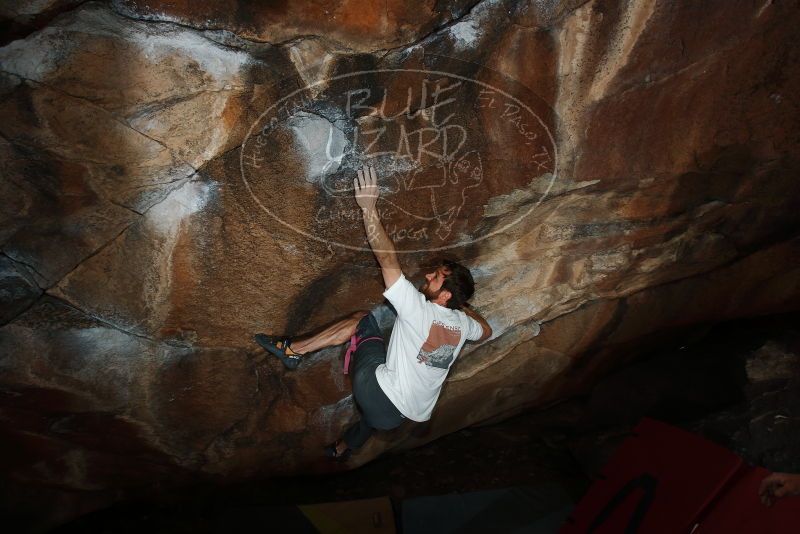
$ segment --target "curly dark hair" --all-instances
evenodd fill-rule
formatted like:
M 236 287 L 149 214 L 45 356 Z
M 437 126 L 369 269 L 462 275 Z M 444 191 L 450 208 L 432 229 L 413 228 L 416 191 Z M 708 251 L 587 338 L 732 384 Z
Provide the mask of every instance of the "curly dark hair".
M 469 269 L 458 263 L 452 260 L 444 258 L 440 260 L 439 265 L 447 269 L 447 273 L 441 288 L 450 292 L 451 296 L 446 306 L 451 309 L 461 309 L 474 294 L 474 281 Z

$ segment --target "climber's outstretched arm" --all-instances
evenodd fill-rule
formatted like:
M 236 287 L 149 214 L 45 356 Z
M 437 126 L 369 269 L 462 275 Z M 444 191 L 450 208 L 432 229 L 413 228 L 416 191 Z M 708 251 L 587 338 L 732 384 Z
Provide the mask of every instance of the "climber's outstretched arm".
M 488 322 L 482 316 L 469 306 L 465 305 L 462 309 L 465 313 L 477 321 L 481 326 L 483 330 L 483 333 L 480 339 L 479 339 L 474 342 L 478 343 L 482 342 L 492 336 L 492 329 Z
M 376 204 L 379 194 L 376 171 L 373 167 L 365 164 L 363 169 L 357 171 L 357 176 L 354 180 L 354 188 L 356 201 L 362 211 L 365 229 L 368 241 L 380 265 L 386 289 L 391 287 L 402 274 L 395 247 L 385 231 L 376 208 Z

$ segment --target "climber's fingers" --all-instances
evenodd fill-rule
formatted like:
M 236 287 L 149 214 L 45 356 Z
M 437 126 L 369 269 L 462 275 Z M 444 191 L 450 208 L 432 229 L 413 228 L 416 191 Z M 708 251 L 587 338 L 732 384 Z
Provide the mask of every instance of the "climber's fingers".
M 362 174 L 364 182 L 363 182 L 365 187 L 366 186 L 370 185 L 370 181 L 369 166 L 365 163 L 364 162 L 362 169 Z
M 377 187 L 377 173 L 374 167 L 364 164 L 362 169 L 357 169 L 357 176 L 354 180 L 354 185 L 357 185 L 356 190 L 360 190 L 372 186 Z

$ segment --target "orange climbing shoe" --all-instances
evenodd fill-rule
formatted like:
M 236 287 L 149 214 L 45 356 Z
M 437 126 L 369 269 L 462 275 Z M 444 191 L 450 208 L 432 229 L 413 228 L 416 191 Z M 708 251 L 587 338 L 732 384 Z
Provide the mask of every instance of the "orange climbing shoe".
M 297 368 L 301 360 L 302 354 L 293 352 L 290 346 L 292 341 L 290 337 L 285 337 L 271 336 L 261 333 L 254 335 L 255 341 L 266 350 L 281 360 L 285 367 L 292 370 Z

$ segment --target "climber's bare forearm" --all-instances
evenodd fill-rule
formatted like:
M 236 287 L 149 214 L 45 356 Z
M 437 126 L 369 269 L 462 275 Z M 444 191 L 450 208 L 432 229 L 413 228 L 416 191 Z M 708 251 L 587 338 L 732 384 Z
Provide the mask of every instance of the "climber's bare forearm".
M 394 245 L 386 233 L 376 208 L 377 201 L 380 193 L 378 185 L 377 173 L 374 167 L 364 164 L 363 169 L 359 169 L 353 183 L 356 201 L 362 211 L 367 239 L 380 265 L 386 289 L 391 287 L 402 274 Z
M 485 319 L 473 309 L 471 307 L 465 306 L 462 310 L 468 315 L 480 323 L 483 329 L 483 333 L 482 337 L 475 342 L 481 342 L 491 337 L 492 335 L 492 331 L 491 327 Z
M 386 264 L 393 262 L 399 265 L 397 261 L 396 250 L 391 240 L 388 236 L 381 221 L 376 207 L 362 209 L 365 229 L 368 241 L 373 251 L 382 267 Z
M 362 208 L 365 230 L 368 242 L 381 268 L 384 279 L 385 287 L 391 287 L 401 274 L 401 270 L 395 247 L 385 230 L 375 207 L 370 207 Z

